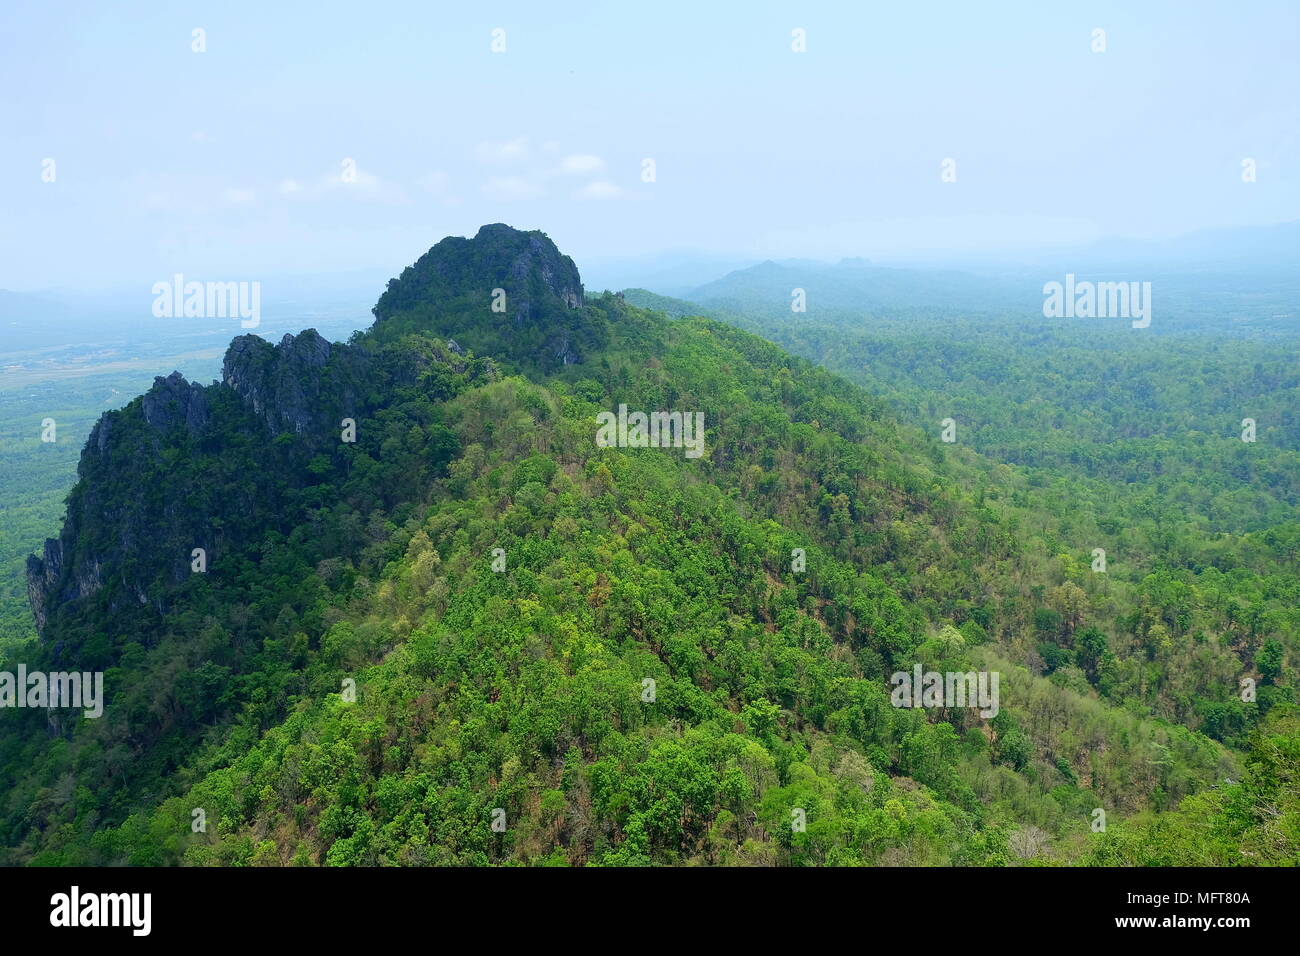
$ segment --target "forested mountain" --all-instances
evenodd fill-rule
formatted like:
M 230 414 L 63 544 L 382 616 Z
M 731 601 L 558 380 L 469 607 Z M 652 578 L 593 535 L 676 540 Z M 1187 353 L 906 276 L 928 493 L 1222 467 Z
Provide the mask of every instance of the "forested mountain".
M 848 317 L 913 321 L 930 315 L 988 324 L 1011 314 L 1037 321 L 1043 318 L 1044 284 L 1073 275 L 1082 282 L 1150 282 L 1156 317 L 1146 331 L 1153 338 L 1187 333 L 1249 335 L 1254 341 L 1275 346 L 1279 338 L 1292 343 L 1300 333 L 1300 271 L 1295 262 L 1276 263 L 1277 253 L 1249 261 L 1239 249 L 1252 248 L 1243 237 L 1237 243 L 1222 242 L 1221 258 L 1205 262 L 1174 262 L 1141 246 L 1116 243 L 1091 252 L 1085 249 L 1072 256 L 1059 251 L 1032 262 L 984 265 L 979 273 L 954 269 L 883 267 L 862 259 L 844 259 L 835 264 L 810 260 L 768 261 L 730 273 L 683 293 L 681 301 L 692 303 L 695 311 L 724 312 L 747 318 L 773 317 L 823 320 Z M 1129 326 L 1128 318 L 1094 319 L 1091 324 L 1106 331 Z M 1280 244 L 1300 227 L 1294 226 L 1262 234 L 1277 235 Z M 802 300 L 798 312 L 791 309 L 796 291 Z M 1242 230 L 1259 241 L 1254 231 Z
M 1001 277 L 986 277 L 953 270 L 928 270 L 880 267 L 861 259 L 845 259 L 833 265 L 810 260 L 769 261 L 727 274 L 688 292 L 685 299 L 714 308 L 743 311 L 782 300 L 789 313 L 793 290 L 800 289 L 811 294 L 815 309 L 864 310 L 952 307 L 960 303 L 975 309 L 1030 308 L 1042 300 L 1036 288 Z
M 497 225 L 439 243 L 386 288 L 370 330 L 335 344 L 308 330 L 274 345 L 243 335 L 229 346 L 220 383 L 201 387 L 173 374 L 93 428 L 61 533 L 29 561 L 29 589 L 40 640 L 14 650 L 30 670 L 104 670 L 107 701 L 102 718 L 33 708 L 9 711 L 0 727 L 0 843 L 10 864 L 721 864 L 1298 863 L 1296 775 L 1300 749 L 1293 699 L 1299 541 L 1286 457 L 1242 484 L 1267 521 L 1250 521 L 1229 494 L 1193 532 L 1163 517 L 1187 502 L 1150 487 L 1155 526 L 1131 525 L 1128 498 L 1107 498 L 1092 462 L 1046 481 L 1025 439 L 984 455 L 899 411 L 900 383 L 875 394 L 718 317 L 672 317 L 614 294 L 586 295 L 576 268 L 544 234 Z M 922 670 L 1001 674 L 996 716 L 963 706 L 894 707 L 890 675 Z M 622 409 L 703 414 L 702 455 L 676 447 L 613 447 L 597 440 L 598 415 Z M 815 329 L 796 326 L 789 341 L 847 375 L 860 375 Z M 1097 546 L 1114 554 L 1106 573 L 1089 568 Z M 1239 679 L 1254 675 L 1258 699 L 1241 701 Z
M 730 283 L 744 311 L 671 299 L 634 289 L 626 296 L 679 316 L 706 314 L 752 330 L 865 386 L 903 420 L 935 436 L 947 419 L 955 426 L 954 454 L 973 449 L 981 458 L 1010 463 L 1026 485 L 1013 499 L 1032 513 L 1033 526 L 1050 530 L 1039 553 L 1055 555 L 1090 541 L 1107 553 L 1109 587 L 1126 589 L 1125 598 L 1092 608 L 1129 676 L 1104 688 L 1105 694 L 1238 744 L 1256 712 L 1215 692 L 1228 673 L 1207 666 L 1204 645 L 1241 628 L 1266 635 L 1264 660 L 1294 660 L 1300 628 L 1300 505 L 1299 332 L 1260 342 L 1245 338 L 1227 321 L 1214 334 L 1202 329 L 1153 337 L 1101 320 L 1059 324 L 1013 311 L 971 315 L 944 309 L 879 312 L 820 306 L 819 287 L 809 282 L 808 312 L 792 315 L 788 299 L 737 272 Z M 1048 614 L 1042 616 L 1046 638 L 1037 649 L 1041 670 L 1052 675 L 1062 662 Z M 1249 676 L 1255 655 L 1230 638 L 1241 676 Z M 1224 310 L 1257 311 L 1237 300 Z M 1243 441 L 1245 418 L 1252 422 L 1251 441 Z

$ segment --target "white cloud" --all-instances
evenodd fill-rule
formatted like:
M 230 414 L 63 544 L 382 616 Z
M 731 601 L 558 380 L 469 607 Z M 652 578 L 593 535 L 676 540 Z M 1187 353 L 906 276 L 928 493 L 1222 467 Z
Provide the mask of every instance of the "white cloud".
M 484 195 L 493 200 L 503 202 L 525 200 L 537 198 L 543 195 L 544 191 L 540 185 L 520 177 L 498 177 L 490 180 L 481 187 Z
M 244 205 L 251 204 L 255 198 L 253 190 L 234 188 L 224 189 L 223 198 L 228 204 L 235 205 Z
M 599 172 L 604 169 L 605 163 L 601 157 L 589 154 L 572 154 L 565 157 L 560 163 L 560 172 L 568 174 L 591 174 Z
M 523 136 L 513 140 L 498 142 L 487 141 L 479 143 L 475 148 L 475 155 L 482 162 L 494 165 L 507 165 L 527 160 L 531 154 L 531 147 L 527 136 Z
M 479 161 L 488 165 L 513 167 L 508 174 L 491 177 L 481 188 L 484 195 L 496 201 L 514 201 L 538 198 L 547 194 L 546 183 L 558 177 L 581 176 L 589 179 L 604 172 L 607 163 L 601 156 L 588 153 L 563 153 L 558 142 L 550 140 L 544 142 L 535 150 L 529 137 L 525 135 L 509 140 L 480 142 L 474 150 Z M 595 180 L 573 194 L 577 199 L 619 199 L 625 194 L 621 188 L 608 181 Z
M 623 190 L 615 184 L 602 180 L 597 180 L 589 183 L 574 193 L 574 197 L 581 200 L 604 200 L 621 198 L 624 194 Z
M 299 201 L 317 201 L 333 196 L 345 196 L 364 201 L 399 204 L 410 201 L 402 187 L 382 179 L 366 170 L 355 165 L 347 167 L 341 166 L 311 181 L 305 182 L 290 178 L 281 181 L 278 192 Z M 344 178 L 346 169 L 348 178 Z

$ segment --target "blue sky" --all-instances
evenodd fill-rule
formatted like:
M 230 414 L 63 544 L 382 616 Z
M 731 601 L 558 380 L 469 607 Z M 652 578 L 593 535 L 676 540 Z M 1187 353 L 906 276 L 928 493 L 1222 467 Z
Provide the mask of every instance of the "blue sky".
M 486 221 L 543 229 L 580 262 L 648 256 L 683 247 L 737 257 L 910 257 L 1116 236 L 1161 237 L 1199 229 L 1299 220 L 1300 12 L 1294 3 L 518 3 L 6 3 L 0 14 L 0 131 L 0 289 L 85 288 L 153 281 L 178 271 L 204 279 L 372 269 L 394 273 L 446 234 L 471 234 Z M 1241 182 L 1241 160 L 1255 160 L 1258 182 Z M 957 182 L 939 179 L 943 159 L 956 159 Z M 806 30 L 807 52 L 791 51 L 793 29 Z M 1093 29 L 1106 30 L 1106 52 L 1091 52 Z M 192 52 L 194 28 L 205 30 L 206 53 Z M 656 182 L 641 181 L 645 158 L 655 160 Z M 505 30 L 505 53 L 490 49 L 496 28 Z M 44 159 L 55 160 L 55 182 L 42 182 Z M 355 181 L 343 181 L 347 159 L 355 161 Z

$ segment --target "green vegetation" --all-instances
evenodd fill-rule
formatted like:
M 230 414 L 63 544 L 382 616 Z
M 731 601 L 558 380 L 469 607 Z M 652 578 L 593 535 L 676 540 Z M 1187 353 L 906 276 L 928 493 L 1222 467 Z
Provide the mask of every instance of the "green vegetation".
M 1241 748 L 1251 727 L 1276 703 L 1293 700 L 1272 661 L 1295 660 L 1300 648 L 1300 425 L 1295 416 L 1300 373 L 1293 360 L 1297 338 L 1260 344 L 1204 331 L 1143 336 L 1124 326 L 1045 325 L 1041 318 L 983 316 L 976 319 L 920 309 L 901 319 L 822 309 L 791 318 L 788 301 L 773 302 L 761 282 L 742 296 L 733 277 L 727 308 L 704 308 L 655 296 L 656 304 L 678 315 L 706 312 L 756 332 L 857 382 L 928 436 L 939 436 L 944 418 L 956 421 L 957 443 L 943 446 L 946 470 L 963 461 L 982 468 L 1026 517 L 1018 527 L 1026 561 L 1046 561 L 1047 590 L 1036 592 L 1031 627 L 1023 630 L 1018 657 L 1069 687 L 1084 679 L 1113 702 L 1169 718 Z M 1248 675 L 1259 682 L 1257 705 L 1241 702 L 1237 682 Z M 1256 442 L 1242 442 L 1242 418 L 1257 420 Z M 1106 551 L 1106 575 L 1092 571 L 1094 547 Z M 1012 462 L 1015 470 L 984 468 L 989 461 Z M 650 295 L 639 291 L 627 295 L 638 303 Z
M 107 409 L 119 406 L 151 382 L 152 375 L 122 372 L 35 383 L 0 390 L 0 404 L 5 412 L 0 418 L 0 498 L 3 502 L 3 518 L 0 522 L 0 650 L 35 637 L 25 578 L 26 558 L 44 539 L 56 532 L 63 514 L 65 497 L 76 480 L 77 461 L 94 422 Z M 52 417 L 56 424 L 55 443 L 41 442 L 42 421 Z M 217 363 L 209 362 L 200 367 L 216 369 Z
M 670 318 L 612 295 L 575 299 L 549 239 L 492 226 L 473 240 L 441 244 L 385 292 L 374 329 L 332 349 L 306 333 L 275 348 L 239 339 L 227 358 L 227 384 L 199 392 L 172 380 L 103 419 L 89 440 L 62 537 L 40 641 L 22 650 L 29 668 L 104 668 L 109 702 L 102 720 L 16 709 L 0 714 L 0 841 L 9 863 L 251 865 L 454 864 L 1008 865 L 1029 862 L 1296 863 L 1296 524 L 1246 522 L 1226 492 L 1221 535 L 1110 510 L 1101 475 L 1051 465 L 1009 465 L 942 442 L 845 379 L 715 318 Z M 619 406 L 704 412 L 707 453 L 690 460 L 678 449 L 597 447 L 594 416 Z M 1001 711 L 988 720 L 969 707 L 894 708 L 889 676 L 918 664 L 927 670 L 1000 672 Z M 1293 492 L 1260 477 L 1250 493 L 1284 516 Z M 1106 575 L 1089 570 L 1095 546 L 1113 555 Z M 1240 701 L 1238 679 L 1259 678 L 1257 701 Z M 208 549 L 208 571 L 190 573 L 191 547 Z M 493 288 L 506 289 L 507 313 L 490 312 Z M 340 421 L 356 420 L 357 442 L 340 442 Z M 1108 815 L 1107 833 L 1091 832 L 1098 807 Z

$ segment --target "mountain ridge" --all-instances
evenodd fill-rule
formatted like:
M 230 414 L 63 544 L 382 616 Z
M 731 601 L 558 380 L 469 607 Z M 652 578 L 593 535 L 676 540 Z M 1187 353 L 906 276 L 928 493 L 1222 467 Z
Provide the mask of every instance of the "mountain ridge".
M 390 299 L 370 331 L 331 345 L 308 330 L 273 345 L 245 336 L 231 344 L 222 383 L 204 388 L 175 375 L 101 422 L 87 444 L 57 555 L 37 570 L 58 580 L 46 594 L 40 661 L 107 669 L 105 720 L 55 720 L 43 734 L 0 734 L 0 760 L 15 780 L 0 814 L 0 838 L 14 862 L 355 863 L 1007 863 L 1009 840 L 1028 817 L 1055 828 L 1063 855 L 1087 854 L 1087 812 L 1102 804 L 1123 815 L 1161 808 L 1236 770 L 1233 754 L 1198 733 L 1114 712 L 1089 695 L 1114 667 L 1104 637 L 1076 619 L 1060 625 L 1080 666 L 1073 693 L 1027 673 L 1008 685 L 1030 687 L 988 724 L 959 707 L 935 713 L 891 708 L 885 683 L 892 668 L 977 669 L 984 643 L 1021 658 L 1033 619 L 1032 587 L 1054 583 L 1030 565 L 1022 582 L 1004 571 L 1023 562 L 1016 507 L 993 466 L 899 427 L 862 390 L 749 334 L 710 319 L 669 320 L 612 295 L 566 300 L 572 277 L 529 260 L 513 289 L 530 296 L 527 311 L 491 312 L 491 284 L 516 268 L 519 237 L 490 230 L 491 268 L 453 275 L 446 297 Z M 700 459 L 595 445 L 595 413 L 618 406 L 705 410 L 708 452 Z M 575 362 L 544 347 L 559 333 L 586 337 Z M 93 768 L 94 785 L 62 791 L 73 764 Z M 456 242 L 425 266 L 430 277 L 469 250 Z M 810 837 L 791 834 L 790 807 L 810 809 Z M 100 575 L 92 594 L 60 597 L 92 568 Z M 467 352 L 447 339 L 501 342 L 503 353 Z M 209 808 L 213 832 L 193 834 L 191 808 Z M 487 824 L 496 807 L 513 823 L 504 837 Z M 207 571 L 192 571 L 191 548 L 207 548 Z M 349 411 L 358 441 L 339 437 Z

